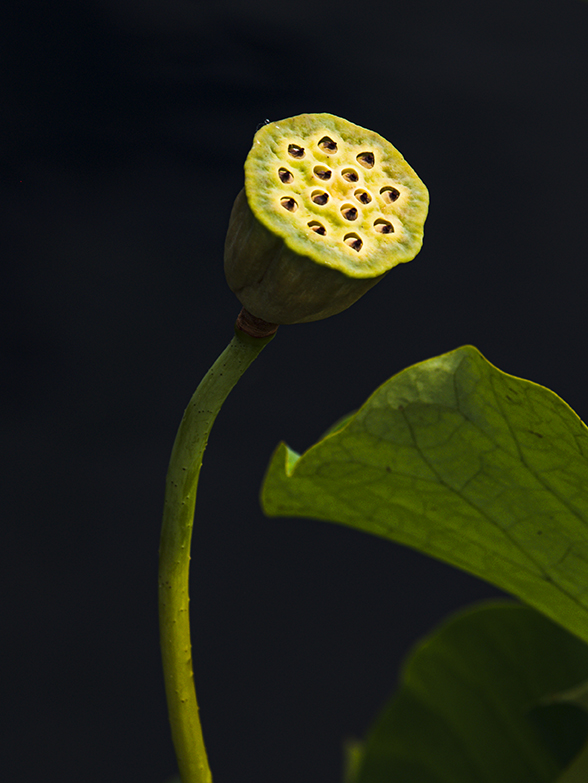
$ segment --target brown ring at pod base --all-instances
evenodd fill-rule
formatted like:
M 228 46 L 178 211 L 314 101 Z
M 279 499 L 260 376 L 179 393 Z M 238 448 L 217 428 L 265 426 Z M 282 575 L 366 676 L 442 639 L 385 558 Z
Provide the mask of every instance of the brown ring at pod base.
M 279 325 L 268 322 L 251 314 L 244 306 L 240 312 L 236 320 L 235 327 L 252 337 L 257 338 L 269 337 L 277 332 Z

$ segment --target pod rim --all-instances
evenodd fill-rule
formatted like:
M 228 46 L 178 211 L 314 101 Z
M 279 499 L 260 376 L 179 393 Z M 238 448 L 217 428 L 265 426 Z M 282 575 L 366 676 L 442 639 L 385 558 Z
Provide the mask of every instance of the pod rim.
M 252 213 L 270 232 L 281 237 L 289 249 L 322 265 L 339 270 L 348 276 L 362 278 L 380 276 L 398 264 L 412 260 L 422 247 L 424 224 L 428 210 L 428 190 L 398 150 L 379 134 L 328 113 L 298 115 L 262 126 L 257 132 L 245 163 L 245 194 Z M 358 229 L 359 220 L 364 218 L 362 205 L 343 191 L 340 183 L 316 179 L 316 192 L 341 194 L 340 204 L 335 197 L 329 205 L 318 197 L 315 204 L 310 203 L 307 192 L 297 198 L 301 185 L 280 181 L 278 171 L 285 167 L 299 174 L 307 191 L 311 187 L 309 168 L 336 167 L 339 179 L 346 180 L 346 186 L 359 192 L 369 190 L 371 199 L 379 200 L 361 226 L 371 221 L 375 230 Z M 375 159 L 373 166 L 357 164 L 355 159 L 365 152 L 374 153 Z M 382 191 L 391 189 L 401 193 L 397 204 L 387 203 Z M 388 236 L 375 227 L 390 217 L 394 233 Z M 329 230 L 321 235 L 310 223 L 321 222 L 321 213 Z M 333 151 L 327 142 L 320 144 L 324 137 L 344 146 Z M 360 237 L 360 250 L 353 246 L 354 238 Z M 299 202 L 302 210 L 295 219 L 292 213 L 298 211 Z M 293 199 L 296 204 L 286 204 L 285 199 Z M 296 149 L 296 145 L 304 151 L 300 156 Z

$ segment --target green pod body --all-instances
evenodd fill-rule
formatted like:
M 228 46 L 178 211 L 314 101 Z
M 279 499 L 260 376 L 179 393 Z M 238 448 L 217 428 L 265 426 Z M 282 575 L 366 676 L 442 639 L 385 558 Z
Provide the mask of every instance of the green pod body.
M 225 246 L 225 273 L 229 286 L 252 315 L 275 324 L 292 324 L 326 318 L 349 307 L 398 264 L 413 259 L 421 247 L 428 202 L 427 189 L 399 152 L 380 135 L 329 114 L 306 114 L 263 126 L 257 133 L 245 164 L 245 187 L 237 197 L 231 215 Z
M 311 258 L 289 248 L 283 238 L 267 229 L 255 216 L 249 206 L 244 189 L 235 201 L 231 214 L 225 247 L 225 274 L 230 287 L 247 310 L 257 317 L 274 324 L 290 324 L 307 322 L 326 318 L 344 310 L 356 301 L 385 275 L 368 278 L 352 278 L 335 269 L 317 263 Z

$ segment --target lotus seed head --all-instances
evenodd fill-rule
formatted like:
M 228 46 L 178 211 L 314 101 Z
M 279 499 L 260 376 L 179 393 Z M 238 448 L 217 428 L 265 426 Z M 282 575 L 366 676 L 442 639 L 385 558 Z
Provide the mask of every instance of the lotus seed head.
M 229 285 L 247 309 L 256 316 L 277 324 L 317 320 L 345 309 L 399 263 L 410 261 L 420 250 L 428 207 L 428 190 L 394 146 L 376 133 L 329 114 L 306 114 L 263 125 L 255 135 L 253 145 L 245 164 L 245 187 L 235 202 L 225 246 L 225 271 Z

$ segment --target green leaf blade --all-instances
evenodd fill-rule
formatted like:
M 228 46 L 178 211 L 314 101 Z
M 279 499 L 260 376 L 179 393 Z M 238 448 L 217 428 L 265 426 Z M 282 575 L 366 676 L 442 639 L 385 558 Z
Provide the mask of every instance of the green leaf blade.
M 466 346 L 404 370 L 381 386 L 342 428 L 328 435 L 294 461 L 283 443 L 271 460 L 262 490 L 262 506 L 269 516 L 303 516 L 345 524 L 410 546 L 474 574 L 525 600 L 588 641 L 588 430 L 574 412 L 556 394 L 536 384 L 510 376 L 494 367 L 473 347 Z
M 411 652 L 404 667 L 399 690 L 382 711 L 363 745 L 354 783 L 474 783 L 552 783 L 579 751 L 586 735 L 588 718 L 580 709 L 573 709 L 559 718 L 549 744 L 537 729 L 536 714 L 551 710 L 550 706 L 539 706 L 552 694 L 586 677 L 588 670 L 588 646 L 530 608 L 506 603 L 479 606 L 462 612 L 446 621 Z M 581 753 L 571 765 L 571 770 L 582 761 Z

